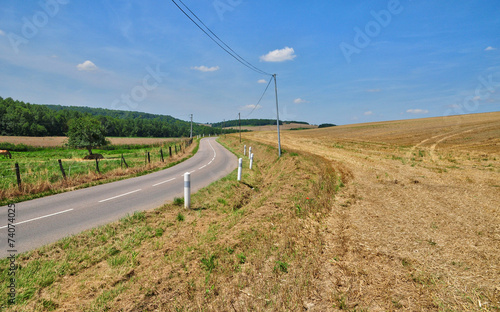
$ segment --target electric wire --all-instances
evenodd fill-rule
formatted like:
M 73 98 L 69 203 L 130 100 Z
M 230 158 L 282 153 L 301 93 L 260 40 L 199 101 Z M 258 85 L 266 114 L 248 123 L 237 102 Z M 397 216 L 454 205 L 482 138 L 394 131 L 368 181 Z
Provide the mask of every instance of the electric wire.
M 262 95 L 257 103 L 253 108 L 251 112 L 247 115 L 244 117 L 246 118 L 250 116 L 259 105 L 261 101 L 266 93 L 272 80 L 273 80 L 274 76 L 269 80 L 269 81 Z
M 248 65 L 253 69 L 258 72 L 267 75 L 272 75 L 258 68 L 247 61 L 242 57 L 228 45 L 215 34 L 209 27 L 205 25 L 201 19 L 181 0 L 179 0 L 179 1 L 203 26 L 218 40 L 226 47 L 232 52 L 242 61 Z
M 271 76 L 273 75 L 266 72 L 256 67 L 247 61 L 242 57 L 238 54 L 223 41 L 201 21 L 201 19 L 197 17 L 195 13 L 193 12 L 180 0 L 179 1 L 207 30 L 203 29 L 192 17 L 173 0 L 172 1 L 181 11 L 183 13 L 201 30 L 213 41 L 222 49 L 231 56 L 243 65 L 252 70 L 260 74 Z M 207 32 L 210 32 L 215 37 L 213 37 Z

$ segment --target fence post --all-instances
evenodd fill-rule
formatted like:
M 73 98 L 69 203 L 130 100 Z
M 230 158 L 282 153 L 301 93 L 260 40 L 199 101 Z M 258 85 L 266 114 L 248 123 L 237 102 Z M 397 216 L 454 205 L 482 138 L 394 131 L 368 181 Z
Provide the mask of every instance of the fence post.
M 162 162 L 164 162 L 164 158 L 162 149 L 160 149 L 161 159 Z
M 241 181 L 242 175 L 242 163 L 243 159 L 241 158 L 239 158 L 238 170 L 238 174 L 237 181 Z
M 100 175 L 99 164 L 98 159 L 97 158 L 95 159 L 96 163 L 96 170 Z
M 175 153 L 177 154 L 177 145 L 174 145 L 175 149 Z
M 126 167 L 127 168 L 128 168 L 128 164 L 127 164 L 125 159 L 122 153 L 122 160 Z
M 254 154 L 252 153 L 250 156 L 250 164 L 249 169 L 252 170 L 253 162 L 253 158 Z
M 66 175 L 63 167 L 61 159 L 58 160 L 58 161 L 60 169 L 62 173 L 64 179 L 66 179 Z
M 15 168 L 17 180 L 18 187 L 20 188 L 21 186 L 21 180 L 20 173 L 19 164 L 17 163 L 15 163 Z
M 150 152 L 148 150 L 147 154 L 148 162 L 149 164 L 151 162 L 150 157 Z
M 186 209 L 190 209 L 190 203 L 191 205 L 190 196 L 190 173 L 188 172 L 187 171 L 184 175 L 184 205 Z
M 172 157 L 172 148 L 173 147 L 169 146 L 169 156 Z

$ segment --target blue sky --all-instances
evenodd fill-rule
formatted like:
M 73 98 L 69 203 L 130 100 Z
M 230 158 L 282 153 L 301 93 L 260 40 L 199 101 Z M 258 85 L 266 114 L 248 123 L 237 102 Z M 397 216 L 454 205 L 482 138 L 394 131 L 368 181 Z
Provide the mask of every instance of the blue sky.
M 280 119 L 306 121 L 314 124 L 327 123 L 342 124 L 498 111 L 500 107 L 500 12 L 498 0 L 471 1 L 387 0 L 362 1 L 228 0 L 182 0 L 213 31 L 244 59 L 265 72 L 277 73 Z M 38 104 L 54 104 L 123 109 L 170 115 L 187 121 L 192 113 L 196 122 L 213 122 L 237 118 L 240 111 L 242 118 L 276 118 L 274 86 L 270 87 L 259 106 L 255 107 L 270 78 L 243 66 L 222 50 L 193 24 L 171 1 L 149 1 L 3 0 L 0 9 L 0 96 Z

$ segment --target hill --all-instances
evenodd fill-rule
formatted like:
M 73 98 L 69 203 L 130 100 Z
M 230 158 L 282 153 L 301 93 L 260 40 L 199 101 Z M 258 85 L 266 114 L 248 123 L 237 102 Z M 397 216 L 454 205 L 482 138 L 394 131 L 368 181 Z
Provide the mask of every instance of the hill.
M 76 235 L 18 257 L 18 304 L 10 307 L 6 311 L 155 311 L 228 311 L 306 311 L 498 311 L 500 304 L 500 257 L 499 253 L 500 195 L 500 113 L 360 124 L 302 131 L 284 131 L 282 135 L 283 156 L 277 160 L 276 132 L 253 132 L 243 134 L 243 142 L 234 134 L 220 140 L 244 160 L 243 184 L 236 181 L 236 172 L 192 195 L 193 211 L 171 202 L 153 211 L 137 213 L 114 223 Z M 243 156 L 243 144 L 251 145 L 255 154 L 254 169 L 248 171 L 248 158 Z M 7 301 L 8 283 L 0 284 L 0 304 Z M 1 259 L 0 265 L 7 267 L 10 259 Z
M 500 112 L 491 113 L 347 125 L 315 130 L 282 132 L 281 143 L 284 149 L 305 151 L 327 159 L 335 170 L 345 172 L 349 181 L 342 193 L 337 195 L 328 217 L 321 223 L 323 243 L 323 266 L 311 286 L 314 291 L 314 309 L 318 311 L 331 311 L 332 305 L 347 311 L 361 310 L 372 311 L 497 311 L 500 307 L 500 290 L 497 285 L 500 280 L 500 206 Z M 269 132 L 244 133 L 244 138 L 276 146 L 276 134 Z
M 89 115 L 97 117 L 107 129 L 107 135 L 115 137 L 188 137 L 190 133 L 190 123 L 175 118 L 171 116 L 127 111 L 114 110 L 99 108 L 81 107 L 54 105 L 41 105 L 26 103 L 8 98 L 4 99 L 0 96 L 0 135 L 5 136 L 64 136 L 68 129 L 67 123 L 71 119 Z M 193 124 L 193 134 L 216 134 L 217 130 L 206 126 Z
M 276 126 L 276 119 L 242 119 L 240 120 L 229 120 L 221 122 L 213 123 L 211 127 L 218 127 L 218 128 L 222 127 L 229 128 L 242 126 L 243 127 L 247 127 L 270 126 Z M 280 120 L 280 125 L 292 124 L 309 125 L 309 123 L 301 121 L 284 121 Z

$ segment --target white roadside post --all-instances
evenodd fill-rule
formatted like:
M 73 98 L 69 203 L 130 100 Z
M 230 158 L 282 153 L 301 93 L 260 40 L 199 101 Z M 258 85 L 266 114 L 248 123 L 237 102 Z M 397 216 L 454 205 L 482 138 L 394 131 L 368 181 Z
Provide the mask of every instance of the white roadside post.
M 248 153 L 249 157 L 250 159 L 250 155 L 252 154 L 252 148 L 250 145 L 249 150 L 249 155 Z
M 184 205 L 186 209 L 190 209 L 190 173 L 188 172 L 187 171 L 184 175 Z
M 244 146 L 244 156 L 246 156 L 246 150 L 247 146 L 245 144 Z
M 252 170 L 253 163 L 253 159 L 254 155 L 253 152 L 250 156 L 250 164 L 249 169 Z
M 237 180 L 240 181 L 241 181 L 242 175 L 242 165 L 243 159 L 241 158 L 239 158 L 238 173 L 238 175 Z

